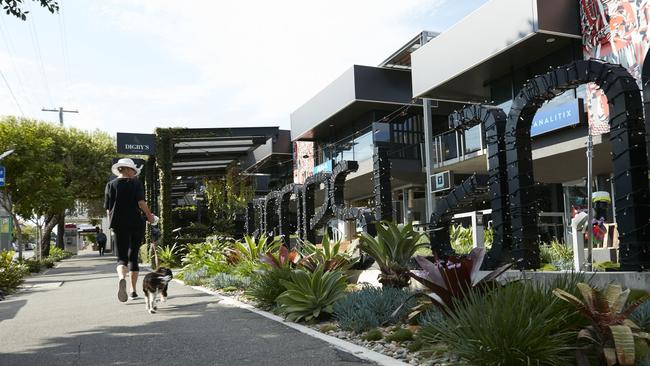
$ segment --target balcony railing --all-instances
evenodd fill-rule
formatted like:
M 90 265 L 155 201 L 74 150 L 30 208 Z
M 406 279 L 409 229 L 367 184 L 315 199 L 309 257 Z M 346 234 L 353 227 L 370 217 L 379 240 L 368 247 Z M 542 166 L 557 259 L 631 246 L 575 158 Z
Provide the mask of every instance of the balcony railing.
M 478 125 L 464 131 L 450 131 L 433 137 L 432 146 L 433 144 L 433 164 L 439 167 L 444 166 L 481 155 L 485 147 L 485 135 L 483 125 Z

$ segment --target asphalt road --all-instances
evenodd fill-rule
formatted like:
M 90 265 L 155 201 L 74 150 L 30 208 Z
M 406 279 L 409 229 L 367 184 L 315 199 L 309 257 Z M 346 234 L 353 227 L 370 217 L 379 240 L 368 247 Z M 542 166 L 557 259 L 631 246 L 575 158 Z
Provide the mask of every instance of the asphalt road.
M 43 275 L 28 278 L 26 285 L 29 289 L 0 302 L 0 366 L 49 365 L 302 365 L 370 365 L 366 361 L 332 347 L 327 343 L 245 310 L 221 305 L 217 298 L 171 282 L 168 302 L 159 305 L 157 314 L 146 313 L 143 297 L 122 304 L 116 300 L 117 282 L 113 256 L 98 257 L 96 252 L 87 252 L 63 262 Z M 142 296 L 140 287 L 137 292 Z

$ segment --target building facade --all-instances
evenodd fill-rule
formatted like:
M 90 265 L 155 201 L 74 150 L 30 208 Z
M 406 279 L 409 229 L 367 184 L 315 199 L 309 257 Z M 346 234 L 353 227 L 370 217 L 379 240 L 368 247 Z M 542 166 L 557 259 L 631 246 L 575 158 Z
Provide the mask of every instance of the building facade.
M 291 114 L 291 139 L 293 146 L 293 193 L 286 195 L 286 202 L 294 201 L 298 220 L 306 227 L 351 240 L 362 227 L 344 211 L 372 207 L 376 218 L 413 222 L 427 228 L 453 220 L 473 226 L 476 245 L 482 244 L 482 227 L 495 225 L 501 238 L 513 251 L 513 257 L 537 257 L 537 243 L 555 240 L 570 243 L 575 237 L 572 226 L 578 213 L 586 210 L 592 199 L 587 192 L 598 191 L 598 197 L 612 197 L 597 213 L 602 236 L 595 235 L 606 260 L 617 260 L 618 225 L 631 225 L 637 239 L 620 239 L 628 253 L 650 266 L 646 222 L 618 222 L 628 209 L 636 214 L 647 198 L 641 197 L 628 208 L 630 192 L 616 192 L 624 187 L 621 171 L 640 175 L 632 186 L 647 178 L 647 161 L 622 167 L 618 157 L 635 149 L 634 157 L 646 156 L 647 146 L 629 145 L 621 152 L 620 135 L 612 135 L 610 125 L 629 129 L 611 109 L 613 100 L 607 100 L 606 76 L 588 74 L 595 68 L 632 76 L 635 83 L 626 97 L 631 103 L 646 77 L 643 67 L 648 47 L 647 27 L 650 11 L 647 0 L 491 0 L 442 34 L 422 32 L 377 66 L 353 66 Z M 534 115 L 522 116 L 522 98 L 535 94 L 539 74 L 551 78 L 578 67 L 587 71 L 565 84 L 553 79 L 558 89 L 535 102 Z M 586 146 L 589 139 L 593 145 L 592 186 L 587 188 Z M 487 119 L 468 123 L 462 121 L 471 105 Z M 503 201 L 495 206 L 494 186 L 507 181 L 505 193 L 497 198 Z M 382 160 L 387 173 L 382 187 L 377 169 Z M 315 212 L 320 224 L 305 226 Z M 518 115 L 531 127 L 517 128 Z M 499 112 L 506 130 L 493 120 Z M 517 157 L 530 155 L 529 161 L 517 161 Z M 607 62 L 584 62 L 596 57 Z M 522 165 L 530 168 L 521 178 Z M 310 210 L 306 202 L 321 208 Z M 524 266 L 536 268 L 533 260 Z M 274 230 L 280 224 L 263 227 Z M 279 203 L 276 213 L 284 212 Z

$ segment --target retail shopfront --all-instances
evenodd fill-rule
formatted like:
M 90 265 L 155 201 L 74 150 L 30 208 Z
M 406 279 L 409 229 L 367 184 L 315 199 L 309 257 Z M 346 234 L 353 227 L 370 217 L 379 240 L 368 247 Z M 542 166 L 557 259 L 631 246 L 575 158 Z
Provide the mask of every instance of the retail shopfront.
M 488 101 L 508 114 L 515 98 L 530 80 L 555 68 L 580 60 L 595 57 L 624 66 L 640 85 L 642 65 L 649 45 L 643 29 L 647 28 L 647 6 L 634 1 L 522 1 L 492 0 L 444 33 L 437 37 L 412 55 L 413 71 L 413 93 L 416 97 L 484 104 Z M 533 119 L 530 134 L 532 142 L 532 163 L 537 201 L 530 204 L 536 206 L 537 240 L 546 241 L 555 239 L 571 243 L 571 223 L 576 214 L 587 209 L 587 162 L 585 152 L 589 131 L 593 137 L 593 191 L 606 192 L 614 199 L 604 215 L 604 225 L 610 232 L 597 245 L 617 246 L 616 223 L 616 193 L 613 187 L 614 175 L 609 129 L 609 107 L 603 91 L 593 83 L 588 83 L 552 98 L 539 109 Z M 430 174 L 447 170 L 460 176 L 464 174 L 488 174 L 489 151 L 485 148 L 485 124 L 479 124 L 469 129 L 451 130 L 433 136 L 430 146 L 432 161 Z M 439 57 L 440 53 L 453 51 L 454 63 Z M 457 47 L 470 41 L 473 47 Z M 490 26 L 499 18 L 499 27 Z M 477 34 L 476 29 L 487 30 Z

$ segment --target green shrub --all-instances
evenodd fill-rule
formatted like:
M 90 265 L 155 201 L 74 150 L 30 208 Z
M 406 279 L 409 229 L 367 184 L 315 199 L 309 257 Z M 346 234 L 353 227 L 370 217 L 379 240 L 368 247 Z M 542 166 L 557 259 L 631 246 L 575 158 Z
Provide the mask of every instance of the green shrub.
M 253 275 L 250 286 L 246 289 L 246 294 L 254 299 L 260 307 L 269 309 L 275 306 L 277 297 L 285 291 L 286 291 L 286 287 L 281 282 L 282 280 L 286 281 L 290 280 L 291 269 L 289 268 L 279 267 Z
M 226 273 L 218 273 L 205 282 L 210 288 L 217 289 L 224 289 L 230 287 L 234 287 L 238 289 L 243 289 L 250 285 L 250 278 L 239 276 Z
M 233 266 L 229 267 L 229 273 L 240 276 L 245 277 L 251 277 L 259 267 L 259 263 L 250 261 L 242 261 Z
M 322 266 L 328 271 L 339 269 L 348 269 L 359 258 L 352 258 L 352 255 L 340 250 L 341 245 L 340 241 L 332 242 L 326 232 L 320 247 L 313 244 L 308 241 L 301 241 L 300 250 L 300 254 L 302 258 L 298 264 L 312 273 L 318 266 Z
M 542 243 L 540 246 L 540 255 L 541 263 L 550 265 L 557 269 L 554 270 L 573 270 L 573 253 L 572 248 L 554 239 L 549 244 Z M 549 269 L 549 266 L 545 267 Z
M 365 333 L 362 337 L 363 340 L 370 341 L 378 341 L 382 339 L 383 338 L 383 334 L 379 329 L 375 328 L 373 328 Z
M 345 297 L 336 302 L 333 307 L 334 315 L 342 329 L 360 333 L 379 326 L 392 320 L 396 320 L 406 315 L 411 307 L 415 305 L 415 301 L 412 297 L 409 301 L 410 293 L 402 289 L 390 288 L 379 288 L 369 285 L 365 285 L 362 289 L 346 294 Z M 402 309 L 393 319 L 392 313 L 405 302 L 409 302 Z
M 333 308 L 333 304 L 344 296 L 344 292 L 346 288 L 346 279 L 343 273 L 338 270 L 325 272 L 323 267 L 319 267 L 312 273 L 302 269 L 292 271 L 290 275 L 290 280 L 279 280 L 288 289 L 279 296 L 276 300 L 281 310 L 285 315 L 288 320 L 297 322 L 303 320 L 308 321 L 332 314 Z
M 26 266 L 29 272 L 32 273 L 36 273 L 40 272 L 42 263 L 37 259 L 37 258 L 33 257 L 22 261 L 21 263 Z
M 28 267 L 17 262 L 13 261 L 14 251 L 2 251 L 0 254 L 0 292 L 5 293 L 11 293 L 23 282 L 24 278 L 29 272 Z
M 631 320 L 638 326 L 646 332 L 650 332 L 650 300 L 646 300 L 638 307 L 634 310 L 630 316 L 630 320 Z
M 176 268 L 180 266 L 177 245 L 175 244 L 170 247 L 170 246 L 157 247 L 158 265 L 163 267 L 172 268 Z
M 224 256 L 221 252 L 222 248 L 222 244 L 217 241 L 212 242 L 207 242 L 196 244 L 190 244 L 186 246 L 187 250 L 181 261 L 183 265 L 182 272 L 195 271 L 200 269 L 205 272 L 202 276 L 206 277 L 210 277 L 222 272 L 228 272 L 229 268 Z
M 60 261 L 64 259 L 70 258 L 73 254 L 62 249 L 57 247 L 52 246 L 50 249 L 49 257 L 53 259 L 55 261 Z
M 274 250 L 281 245 L 281 241 L 263 235 L 257 240 L 253 237 L 246 235 L 243 242 L 241 241 L 234 242 L 234 247 L 243 260 L 251 262 L 258 262 L 261 255 Z
M 386 341 L 390 342 L 394 342 L 401 343 L 401 342 L 413 340 L 413 333 L 408 329 L 402 328 L 398 328 L 400 329 L 395 330 L 390 334 L 385 337 Z
M 495 290 L 484 295 L 470 292 L 463 303 L 456 307 L 455 312 L 448 314 L 444 321 L 430 324 L 436 338 L 450 346 L 454 353 L 463 358 L 471 364 L 480 365 L 569 365 L 574 362 L 573 346 L 577 332 L 566 330 L 567 324 L 565 318 L 568 314 L 566 308 L 555 306 L 560 302 L 553 296 L 549 295 L 548 289 L 525 282 L 518 282 Z
M 40 261 L 42 265 L 46 268 L 53 268 L 55 261 L 51 258 L 45 257 L 47 258 L 42 258 Z

